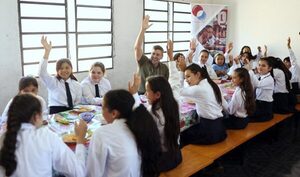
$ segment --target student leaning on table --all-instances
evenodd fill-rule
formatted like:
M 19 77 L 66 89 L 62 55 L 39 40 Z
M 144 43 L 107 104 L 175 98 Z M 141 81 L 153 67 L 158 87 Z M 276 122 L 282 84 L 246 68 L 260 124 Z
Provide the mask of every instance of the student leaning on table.
M 105 94 L 103 101 L 102 110 L 103 116 L 108 123 L 107 125 L 99 127 L 93 134 L 92 138 L 89 145 L 89 149 L 87 161 L 87 177 L 125 177 L 129 176 L 136 177 L 151 177 L 158 176 L 158 160 L 161 153 L 161 147 L 158 129 L 152 117 L 143 105 L 139 105 L 138 107 L 134 107 L 135 102 L 133 97 L 127 90 L 111 90 Z
M 79 124 L 80 126 L 76 125 L 75 131 L 77 136 L 77 143 L 75 153 L 54 133 L 46 127 L 42 127 L 42 110 L 40 101 L 33 94 L 24 94 L 18 95 L 13 99 L 8 111 L 7 130 L 0 138 L 0 176 L 7 176 L 16 177 L 20 176 L 33 177 L 52 177 L 53 169 L 62 174 L 69 177 L 83 177 L 85 170 L 85 148 L 83 144 L 85 141 L 85 135 L 87 130 L 87 126 L 85 122 L 81 120 Z

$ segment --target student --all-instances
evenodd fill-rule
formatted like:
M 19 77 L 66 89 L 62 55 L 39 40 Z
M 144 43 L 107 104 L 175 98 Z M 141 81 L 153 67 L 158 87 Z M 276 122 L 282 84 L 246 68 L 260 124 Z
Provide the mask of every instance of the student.
M 287 69 L 283 62 L 280 58 L 270 57 L 272 59 L 273 65 L 273 76 L 275 84 L 274 87 L 274 92 L 273 97 L 274 101 L 273 108 L 273 112 L 283 114 L 293 112 L 295 104 L 292 104 L 291 100 L 289 100 L 290 96 L 289 97 L 290 88 L 290 84 L 289 80 L 290 80 L 292 76 L 291 72 Z M 295 96 L 294 99 L 296 99 Z
M 40 101 L 42 106 L 43 119 L 46 120 L 48 117 L 48 111 L 45 100 L 41 97 L 42 96 L 37 95 L 38 91 L 38 84 L 37 80 L 34 77 L 28 76 L 24 77 L 22 77 L 19 81 L 19 90 L 18 94 L 31 93 L 35 95 Z M 2 115 L 2 119 L 0 119 L 0 125 L 6 122 L 7 120 L 7 116 L 8 110 L 10 106 L 13 99 L 11 99 L 7 104 L 4 110 Z
M 229 113 L 229 117 L 223 120 L 227 129 L 244 129 L 248 124 L 249 118 L 248 120 L 248 115 L 252 115 L 255 109 L 255 102 L 253 94 L 253 85 L 252 87 L 250 76 L 247 69 L 243 68 L 237 68 L 233 73 L 232 78 L 232 82 L 236 88 L 232 97 L 228 105 L 227 113 L 228 112 Z
M 142 84 L 140 86 L 139 90 L 139 94 L 144 94 L 145 92 L 145 86 L 146 78 L 153 75 L 160 75 L 166 78 L 167 80 L 169 77 L 169 71 L 167 65 L 164 64 L 159 61 L 163 58 L 163 53 L 164 51 L 162 47 L 158 45 L 153 46 L 150 59 L 143 53 L 142 47 L 144 35 L 146 31 L 151 25 L 150 23 L 149 25 L 149 18 L 151 18 L 147 15 L 143 20 L 140 31 L 136 40 L 134 50 L 135 48 L 135 58 L 138 64 L 139 69 L 139 73 L 141 77 Z
M 256 90 L 255 92 L 256 94 L 256 109 L 253 115 L 249 116 L 249 120 L 253 122 L 262 122 L 270 120 L 273 118 L 273 98 L 274 84 L 274 80 L 270 73 L 272 70 L 272 63 L 271 58 L 267 57 L 260 59 L 258 65 L 258 70 L 257 68 L 259 74 L 258 77 L 254 74 L 253 70 L 250 70 L 249 72 L 253 85 Z
M 88 104 L 99 105 L 102 103 L 102 98 L 105 94 L 107 92 L 112 89 L 109 80 L 105 78 L 104 77 L 105 71 L 105 67 L 103 63 L 99 62 L 95 62 L 91 67 L 90 69 L 89 76 L 84 79 L 81 83 L 83 93 L 83 97 L 84 101 Z
M 222 121 L 223 117 L 222 110 L 227 108 L 227 104 L 223 97 L 219 88 L 210 78 L 206 70 L 202 68 L 196 64 L 192 64 L 185 69 L 185 77 L 190 87 L 184 88 L 181 91 L 181 96 L 185 97 L 191 100 L 196 103 L 196 111 L 199 117 L 199 123 L 181 132 L 180 139 L 181 146 L 184 146 L 188 144 L 212 144 L 217 143 L 222 141 L 227 137 L 226 133 L 225 128 Z
M 47 42 L 47 37 L 42 36 L 41 42 L 45 50 L 44 56 L 40 63 L 39 70 L 39 76 L 46 86 L 48 90 L 49 113 L 52 114 L 72 109 L 76 105 L 80 104 L 82 97 L 82 90 L 80 85 L 75 77 L 72 72 L 72 65 L 70 59 L 59 59 L 56 63 L 56 69 L 57 75 L 54 77 L 50 75 L 47 71 L 47 67 L 49 55 L 53 44 Z
M 41 177 L 51 177 L 53 173 L 53 169 L 58 172 L 66 176 L 79 177 L 84 176 L 85 160 L 85 148 L 83 144 L 85 141 L 85 136 L 87 129 L 87 125 L 81 120 L 79 129 L 77 125 L 75 130 L 77 137 L 77 142 L 75 154 L 58 136 L 46 127 L 42 127 L 42 109 L 40 100 L 31 94 L 20 94 L 14 98 L 8 110 L 7 131 L 0 138 L 0 176 L 7 176 L 16 177 L 20 176 Z
M 217 75 L 218 77 L 222 77 L 226 76 L 229 68 L 227 63 L 225 63 L 225 56 L 223 54 L 219 53 L 217 54 L 216 54 L 214 58 L 215 64 L 212 65 L 212 67 Z
M 152 117 L 143 105 L 139 105 L 137 108 L 133 108 L 135 101 L 132 95 L 127 90 L 111 90 L 105 94 L 103 101 L 102 113 L 108 124 L 97 129 L 94 133 L 90 142 L 87 163 L 87 176 L 92 177 L 123 177 L 128 176 L 137 177 L 144 176 L 142 177 L 158 176 L 158 166 L 161 149 L 160 139 L 158 129 Z
M 160 76 L 152 76 L 147 78 L 146 85 L 146 95 L 148 100 L 149 106 L 147 109 L 150 113 L 155 121 L 159 131 L 160 136 L 160 140 L 162 147 L 162 153 L 160 157 L 159 164 L 159 172 L 167 171 L 176 167 L 182 161 L 181 152 L 179 148 L 179 142 L 180 126 L 179 119 L 180 121 L 179 113 L 179 109 L 178 104 L 173 95 L 172 89 L 168 81 L 164 77 Z M 137 89 L 139 85 L 137 79 L 138 76 L 135 74 L 133 83 L 129 90 L 135 97 L 136 103 L 140 104 L 140 100 L 137 94 Z
M 299 62 L 296 58 L 294 53 L 291 47 L 291 41 L 290 36 L 287 41 L 287 45 L 289 52 L 289 57 L 286 57 L 283 61 L 286 66 L 290 71 L 292 73 L 292 77 L 290 81 L 291 83 L 291 90 L 293 94 L 300 94 L 300 66 Z
M 198 64 L 200 67 L 205 69 L 208 73 L 210 78 L 213 79 L 218 79 L 217 75 L 211 66 L 212 65 L 206 64 L 209 57 L 209 53 L 208 50 L 205 49 L 200 52 L 200 56 L 199 59 Z

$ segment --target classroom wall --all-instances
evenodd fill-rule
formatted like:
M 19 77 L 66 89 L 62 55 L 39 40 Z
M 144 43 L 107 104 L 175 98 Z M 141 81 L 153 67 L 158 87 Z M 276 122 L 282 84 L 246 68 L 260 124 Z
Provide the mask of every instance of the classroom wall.
M 297 9 L 300 5 L 300 1 L 296 0 L 278 1 L 280 0 L 267 0 L 263 1 L 255 0 L 199 0 L 185 0 L 185 2 L 198 2 L 208 4 L 208 3 L 229 5 L 228 34 L 228 41 L 233 41 L 235 47 L 232 53 L 237 54 L 240 49 L 243 45 L 249 45 L 255 52 L 258 45 L 268 45 L 269 50 L 269 54 L 283 57 L 287 55 L 286 42 L 287 36 L 292 36 L 292 45 L 297 57 L 300 58 L 300 37 L 298 33 L 300 30 L 300 24 L 298 21 L 300 14 Z M 143 11 L 143 7 L 142 0 L 113 0 L 114 46 L 114 69 L 108 70 L 107 75 L 111 82 L 113 88 L 126 88 L 128 80 L 130 79 L 132 74 L 136 69 L 133 46 L 140 27 Z M 21 63 L 20 56 L 17 0 L 0 0 L 0 81 L 1 85 L 0 98 L 0 112 L 1 114 L 8 100 L 17 93 L 18 81 L 21 76 Z M 45 87 L 41 86 L 40 90 L 40 94 L 46 98 L 47 93 Z M 88 73 L 75 74 L 79 80 L 83 79 Z

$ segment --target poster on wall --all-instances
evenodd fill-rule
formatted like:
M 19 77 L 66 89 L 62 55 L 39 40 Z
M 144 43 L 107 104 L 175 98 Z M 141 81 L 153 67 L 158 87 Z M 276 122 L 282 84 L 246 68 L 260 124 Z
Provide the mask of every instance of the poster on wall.
M 208 63 L 212 64 L 213 60 L 213 56 L 217 53 L 225 53 L 226 46 L 227 26 L 227 20 L 228 10 L 226 5 L 221 5 L 199 4 L 191 4 L 191 33 L 192 37 L 196 39 L 197 43 L 198 43 L 194 59 L 194 61 L 199 61 L 199 52 L 204 49 L 210 50 L 210 55 Z

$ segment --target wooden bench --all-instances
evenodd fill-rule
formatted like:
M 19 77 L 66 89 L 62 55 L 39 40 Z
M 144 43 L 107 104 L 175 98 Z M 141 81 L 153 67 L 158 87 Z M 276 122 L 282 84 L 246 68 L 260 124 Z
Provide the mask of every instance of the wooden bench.
M 249 140 L 265 131 L 284 120 L 293 115 L 294 114 L 274 114 L 274 118 L 272 120 L 265 122 L 253 123 L 249 123 L 245 129 L 239 130 L 227 130 L 227 138 L 222 142 L 216 144 L 210 145 L 189 145 L 185 146 L 182 150 L 183 162 L 177 167 L 167 172 L 161 173 L 160 177 L 185 177 L 189 176 L 210 165 L 214 161 L 227 153 L 237 147 Z M 300 104 L 297 104 L 296 109 L 300 112 Z

